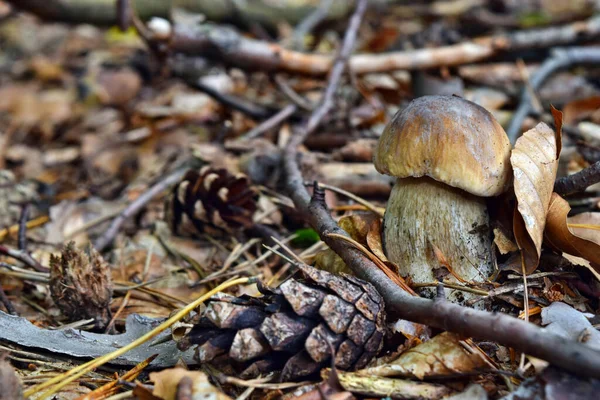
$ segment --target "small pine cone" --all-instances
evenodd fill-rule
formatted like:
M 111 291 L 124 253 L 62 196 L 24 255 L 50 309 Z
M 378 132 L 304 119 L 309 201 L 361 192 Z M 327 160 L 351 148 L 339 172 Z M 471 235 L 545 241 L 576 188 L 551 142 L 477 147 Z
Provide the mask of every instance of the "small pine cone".
M 256 202 L 256 194 L 249 184 L 247 177 L 242 174 L 232 175 L 225 169 L 215 169 L 207 166 L 198 171 L 192 170 L 188 171 L 182 180 L 174 189 L 167 208 L 167 215 L 174 232 L 178 234 L 208 231 L 231 231 L 252 226 L 252 219 L 257 207 Z
M 72 322 L 83 319 L 94 318 L 98 329 L 104 328 L 110 319 L 109 305 L 112 298 L 112 285 L 110 268 L 99 253 L 90 245 L 85 252 L 77 249 L 74 242 L 70 242 L 62 251 L 60 256 L 50 256 L 50 287 L 52 298 L 63 314 L 67 316 Z
M 301 379 L 319 372 L 321 368 L 328 365 L 333 352 L 336 367 L 343 370 L 352 370 L 365 367 L 381 349 L 384 335 L 385 317 L 383 299 L 371 284 L 349 275 L 338 276 L 303 264 L 304 280 L 291 278 L 275 289 L 259 287 L 264 296 L 258 298 L 221 295 L 211 300 L 203 312 L 195 316 L 193 329 L 177 344 L 182 350 L 197 344 L 196 358 L 202 363 L 210 363 L 219 368 L 226 368 L 246 378 L 274 371 L 281 371 L 280 378 L 282 382 Z

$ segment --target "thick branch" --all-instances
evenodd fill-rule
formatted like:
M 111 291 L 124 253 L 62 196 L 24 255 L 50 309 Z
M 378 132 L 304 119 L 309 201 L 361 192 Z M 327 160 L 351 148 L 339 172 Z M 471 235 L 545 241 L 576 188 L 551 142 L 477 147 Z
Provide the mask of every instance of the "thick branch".
M 349 58 L 349 66 L 353 73 L 358 74 L 405 69 L 422 69 L 470 63 L 487 59 L 499 53 L 569 44 L 579 41 L 590 40 L 600 36 L 600 18 L 596 17 L 587 21 L 561 26 L 482 38 L 454 45 L 436 48 L 375 54 L 358 54 Z M 239 67 L 267 71 L 284 71 L 319 76 L 327 74 L 330 70 L 334 60 L 330 55 L 312 54 L 292 51 L 278 45 L 244 37 L 232 28 L 206 24 L 201 26 L 175 25 L 171 43 L 173 51 L 197 55 L 201 54 Z
M 556 180 L 554 187 L 554 191 L 562 196 L 583 191 L 588 187 L 599 182 L 600 182 L 600 161 L 599 161 L 586 168 L 574 174 Z

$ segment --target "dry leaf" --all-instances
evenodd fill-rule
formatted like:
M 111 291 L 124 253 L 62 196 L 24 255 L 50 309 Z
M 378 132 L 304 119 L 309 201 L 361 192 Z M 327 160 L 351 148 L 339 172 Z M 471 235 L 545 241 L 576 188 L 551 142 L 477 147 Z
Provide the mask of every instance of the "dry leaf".
M 340 382 L 344 389 L 353 393 L 358 393 L 369 397 L 411 399 L 439 399 L 451 393 L 451 390 L 447 387 L 439 384 L 410 381 L 411 380 L 396 379 L 374 376 L 367 376 L 345 371 L 339 371 L 338 374 Z M 328 370 L 323 370 L 322 375 L 328 374 Z
M 478 354 L 470 353 L 460 344 L 459 336 L 453 333 L 447 332 L 438 335 L 432 339 L 413 348 L 407 351 L 395 360 L 390 363 L 375 367 L 364 369 L 356 372 L 361 375 L 392 376 L 400 376 L 415 377 L 419 379 L 426 377 L 471 372 L 483 366 L 484 362 Z
M 389 264 L 389 261 L 385 255 L 383 248 L 381 232 L 382 232 L 382 220 L 379 218 L 375 218 L 371 223 L 366 237 L 366 241 L 369 248 L 374 254 L 384 262 Z
M 218 391 L 218 389 L 209 383 L 207 375 L 200 371 L 189 371 L 182 368 L 173 368 L 150 374 L 150 379 L 154 384 L 153 395 L 165 400 L 176 400 L 177 387 L 183 377 L 189 377 L 192 381 L 192 398 L 208 398 L 216 400 L 226 400 L 230 399 L 228 396 Z
M 580 232 L 585 229 L 581 228 L 570 229 L 567 224 L 567 216 L 570 210 L 568 202 L 554 192 L 551 200 L 546 224 L 545 241 L 555 249 L 588 260 L 595 270 L 600 272 L 600 243 L 593 241 L 592 237 L 598 241 L 599 235 L 599 231 L 593 231 L 595 235 L 589 232 L 584 233 L 585 236 L 580 236 Z
M 564 114 L 563 122 L 568 125 L 572 125 L 580 121 L 588 118 L 600 109 L 600 96 L 594 96 L 572 101 L 565 105 L 563 110 Z
M 506 254 L 512 252 L 519 250 L 518 249 L 517 245 L 509 238 L 506 235 L 502 230 L 498 228 L 494 228 L 493 232 L 494 234 L 494 242 L 501 254 Z
M 514 174 L 514 189 L 517 202 L 517 208 L 514 213 L 513 224 L 514 235 L 518 245 L 522 251 L 525 262 L 526 274 L 534 271 L 538 265 L 546 222 L 546 218 L 556 176 L 561 145 L 561 138 L 562 114 L 552 107 L 557 129 L 554 133 L 546 124 L 541 123 L 532 129 L 524 133 L 517 141 L 511 155 L 511 162 Z

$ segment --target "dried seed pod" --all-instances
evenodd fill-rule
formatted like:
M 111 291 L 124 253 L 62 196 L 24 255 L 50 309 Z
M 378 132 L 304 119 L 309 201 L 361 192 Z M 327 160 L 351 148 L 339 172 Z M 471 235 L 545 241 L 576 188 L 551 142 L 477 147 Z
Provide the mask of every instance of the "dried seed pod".
M 62 251 L 60 256 L 50 256 L 50 289 L 53 300 L 62 312 L 72 321 L 91 318 L 95 319 L 96 327 L 100 329 L 106 326 L 110 319 L 109 305 L 112 297 L 112 285 L 110 268 L 99 253 L 90 245 L 86 251 L 78 250 L 73 242 L 69 242 Z
M 216 169 L 209 167 L 204 167 L 199 172 L 194 170 L 188 171 L 182 180 L 174 189 L 167 208 L 168 219 L 175 233 L 182 234 L 207 231 L 233 231 L 243 228 L 247 228 L 253 225 L 252 218 L 257 207 L 257 196 L 255 192 L 249 185 L 246 175 L 239 174 L 234 176 L 224 169 Z
M 385 322 L 382 297 L 370 284 L 351 276 L 339 276 L 304 265 L 299 265 L 306 278 L 302 279 L 291 278 L 275 289 L 258 285 L 263 297 L 253 298 L 246 296 L 238 298 L 224 295 L 212 299 L 206 309 L 195 318 L 196 323 L 190 332 L 179 344 L 179 348 L 187 348 L 194 344 L 199 344 L 198 359 L 203 362 L 210 362 L 217 367 L 233 368 L 243 379 L 279 370 L 281 381 L 302 379 L 319 371 L 321 367 L 326 366 L 333 355 L 336 366 L 341 369 L 354 369 L 365 366 L 375 356 L 382 346 Z

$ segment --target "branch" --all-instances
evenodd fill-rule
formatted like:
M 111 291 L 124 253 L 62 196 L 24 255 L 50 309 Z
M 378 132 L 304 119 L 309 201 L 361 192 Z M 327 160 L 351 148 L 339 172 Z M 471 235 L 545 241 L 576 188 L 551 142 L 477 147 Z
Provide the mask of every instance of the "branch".
M 600 160 L 590 166 L 576 173 L 556 180 L 554 187 L 554 191 L 562 196 L 583 191 L 588 187 L 599 182 L 600 182 Z
M 545 61 L 535 72 L 532 76 L 529 82 L 533 90 L 538 90 L 547 79 L 557 72 L 581 64 L 600 64 L 600 47 L 572 47 L 574 48 L 558 49 L 553 50 L 552 56 Z M 531 94 L 526 87 L 522 89 L 519 106 L 515 112 L 506 133 L 513 145 L 521 132 L 521 127 L 525 118 L 533 111 Z
M 600 17 L 596 17 L 583 22 L 578 22 L 567 25 L 480 38 L 454 45 L 435 48 L 374 54 L 358 54 L 349 58 L 349 66 L 353 74 L 359 74 L 407 69 L 413 70 L 465 64 L 484 60 L 503 52 L 511 52 L 528 49 L 566 45 L 576 42 L 594 39 L 600 37 Z M 285 71 L 317 76 L 327 75 L 335 59 L 329 55 L 304 53 L 289 50 L 279 45 L 244 37 L 234 29 L 230 27 L 207 24 L 196 26 L 178 24 L 174 27 L 171 41 L 172 51 L 193 55 L 202 55 L 238 67 L 266 71 Z

